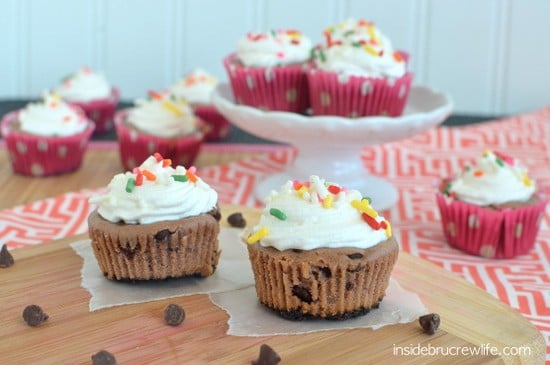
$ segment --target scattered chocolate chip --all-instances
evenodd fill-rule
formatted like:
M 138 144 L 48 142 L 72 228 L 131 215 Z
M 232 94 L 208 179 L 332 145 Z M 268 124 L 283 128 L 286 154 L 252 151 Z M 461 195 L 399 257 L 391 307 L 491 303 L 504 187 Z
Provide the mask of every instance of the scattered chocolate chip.
M 293 249 L 291 250 L 295 253 L 301 253 L 304 251 L 300 249 Z
M 24 320 L 28 325 L 33 327 L 38 326 L 49 318 L 47 314 L 43 312 L 42 308 L 35 304 L 26 306 L 24 310 L 22 315 Z
M 347 283 L 346 281 L 345 289 L 348 291 L 352 290 L 354 287 L 354 283 L 348 281 Z
M 171 303 L 164 310 L 164 317 L 166 324 L 170 325 L 171 326 L 177 326 L 181 324 L 185 318 L 185 311 L 180 305 Z
M 105 350 L 102 350 L 91 356 L 92 362 L 93 365 L 116 365 L 117 363 L 116 359 L 113 354 Z
M 432 335 L 438 330 L 440 323 L 440 317 L 438 314 L 434 313 L 430 313 L 419 317 L 419 323 L 423 330 L 428 334 Z
M 281 358 L 269 345 L 263 344 L 262 344 L 260 348 L 260 351 L 258 359 L 254 361 L 252 361 L 252 365 L 274 365 L 278 364 L 281 360 Z
M 331 278 L 332 274 L 332 272 L 330 268 L 328 267 L 320 267 L 319 270 L 323 273 L 326 278 Z
M 232 227 L 243 228 L 246 226 L 246 221 L 240 212 L 230 214 L 227 218 L 227 221 Z
M 363 254 L 359 253 L 353 253 L 348 255 L 347 256 L 351 259 L 359 259 L 363 258 Z
M 219 222 L 221 220 L 222 216 L 222 215 L 219 209 L 216 207 L 208 214 L 211 214 L 214 218 L 215 220 Z
M 292 294 L 297 297 L 304 302 L 309 303 L 313 302 L 312 297 L 310 291 L 307 289 L 298 285 L 294 285 L 292 289 Z
M 13 257 L 10 252 L 9 252 L 6 244 L 5 243 L 0 251 L 0 268 L 6 268 L 11 266 L 15 263 Z

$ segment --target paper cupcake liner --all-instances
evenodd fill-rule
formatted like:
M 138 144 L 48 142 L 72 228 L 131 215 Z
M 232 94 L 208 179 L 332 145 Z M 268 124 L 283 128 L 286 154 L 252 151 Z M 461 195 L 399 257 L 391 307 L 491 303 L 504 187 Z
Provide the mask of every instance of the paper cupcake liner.
M 499 210 L 490 209 L 463 202 L 449 197 L 441 193 L 437 193 L 436 198 L 440 213 L 443 231 L 447 242 L 452 246 L 468 253 L 482 257 L 503 259 L 510 258 L 527 253 L 533 248 L 547 202 L 547 197 L 538 195 L 538 203 L 512 208 L 506 208 Z
M 313 115 L 337 115 L 352 118 L 383 115 L 394 117 L 399 116 L 403 113 L 410 91 L 413 78 L 413 73 L 408 73 L 399 78 L 381 78 L 350 76 L 344 76 L 333 72 L 311 69 L 307 74 L 312 112 Z
M 86 147 L 94 129 L 94 124 L 90 121 L 87 122 L 88 126 L 83 132 L 70 136 L 53 137 L 33 135 L 12 129 L 12 123 L 17 120 L 18 112 L 13 112 L 7 114 L 2 120 L 1 126 L 2 132 L 6 145 L 13 171 L 22 175 L 39 177 L 55 175 L 61 174 L 76 170 L 80 167 Z
M 114 116 L 120 98 L 120 94 L 118 88 L 113 88 L 110 98 L 100 99 L 87 102 L 66 101 L 69 103 L 82 109 L 88 118 L 95 123 L 95 127 L 94 134 L 102 134 L 111 131 L 114 126 Z
M 236 54 L 232 54 L 227 57 L 223 61 L 235 99 L 236 103 L 250 106 L 264 110 L 274 110 L 301 113 L 305 112 L 309 107 L 309 93 L 306 74 L 306 66 L 302 64 L 267 68 L 260 68 L 244 67 L 236 62 Z
M 208 105 L 194 105 L 193 109 L 196 115 L 204 121 L 208 126 L 208 131 L 206 132 L 205 139 L 207 141 L 216 141 L 224 138 L 228 136 L 230 132 L 231 128 L 231 124 L 214 106 Z
M 147 157 L 156 152 L 160 153 L 163 157 L 171 159 L 173 164 L 188 167 L 193 164 L 199 152 L 204 139 L 204 123 L 199 118 L 199 124 L 200 128 L 195 132 L 191 134 L 183 136 L 171 138 L 167 138 L 146 134 L 128 126 L 126 122 L 127 110 L 120 110 L 115 113 L 115 125 L 121 161 L 123 167 L 127 170 L 131 170 L 135 167 L 140 165 Z

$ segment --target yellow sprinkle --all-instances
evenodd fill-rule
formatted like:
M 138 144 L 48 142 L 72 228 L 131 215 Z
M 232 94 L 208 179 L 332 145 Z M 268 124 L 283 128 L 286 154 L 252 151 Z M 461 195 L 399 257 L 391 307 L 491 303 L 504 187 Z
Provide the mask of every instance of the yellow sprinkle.
M 246 241 L 247 241 L 248 244 L 253 244 L 257 242 L 268 235 L 269 233 L 269 231 L 267 227 L 264 226 L 248 237 Z
M 184 114 L 184 112 L 178 107 L 173 103 L 167 100 L 164 100 L 162 104 L 164 108 L 168 109 L 170 111 L 176 115 L 179 116 L 183 116 Z
M 370 54 L 375 56 L 379 56 L 379 52 L 378 52 L 372 47 L 369 44 L 365 44 L 367 45 L 364 45 L 364 49 Z
M 523 173 L 522 176 L 522 178 L 524 185 L 528 187 L 532 185 L 532 180 L 528 177 L 526 173 Z
M 333 196 L 332 194 L 328 194 L 323 200 L 322 204 L 324 208 L 331 208 L 333 204 Z
M 483 152 L 483 156 L 485 157 L 489 155 L 491 152 L 491 150 L 487 149 L 486 148 Z
M 362 213 L 365 213 L 371 217 L 374 218 L 378 216 L 378 213 L 370 206 L 369 201 L 365 199 L 360 201 L 359 200 L 355 200 L 351 201 L 351 205 Z
M 52 92 L 51 95 L 52 99 L 57 100 L 55 101 L 60 101 L 61 99 L 60 95 L 56 92 Z
M 377 41 L 377 39 L 374 25 L 372 24 L 368 24 L 367 27 L 367 32 L 369 36 L 372 40 Z
M 388 238 L 391 237 L 392 233 L 391 225 L 390 225 L 389 221 L 386 220 L 386 226 L 385 233 Z
M 308 189 L 306 186 L 302 186 L 297 192 L 298 196 L 301 198 L 304 194 L 305 193 L 309 190 Z

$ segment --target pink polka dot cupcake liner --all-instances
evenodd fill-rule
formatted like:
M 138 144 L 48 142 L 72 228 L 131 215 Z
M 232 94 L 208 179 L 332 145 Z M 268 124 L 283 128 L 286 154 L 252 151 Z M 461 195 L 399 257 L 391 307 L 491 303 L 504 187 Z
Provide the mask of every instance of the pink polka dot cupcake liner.
M 411 88 L 413 77 L 413 73 L 408 73 L 399 78 L 381 78 L 350 76 L 345 76 L 334 72 L 312 69 L 307 74 L 311 106 L 313 115 L 333 115 L 351 118 L 370 116 L 384 116 L 397 117 L 403 113 Z
M 309 93 L 306 73 L 307 65 L 303 64 L 263 68 L 244 67 L 237 62 L 235 53 L 226 57 L 223 61 L 235 99 L 236 103 L 250 106 L 264 110 L 272 110 L 302 113 L 306 112 L 309 107 Z
M 83 110 L 86 115 L 91 121 L 95 123 L 95 127 L 94 134 L 102 134 L 111 131 L 114 127 L 114 115 L 120 99 L 120 94 L 118 88 L 113 88 L 110 98 L 100 99 L 87 102 L 69 102 L 70 104 L 78 107 Z
M 89 140 L 93 132 L 95 125 L 90 121 L 88 121 L 88 126 L 83 132 L 70 136 L 64 136 L 52 137 L 33 135 L 13 129 L 13 123 L 17 120 L 18 112 L 13 112 L 8 114 L 2 119 L 1 128 L 2 134 L 5 140 L 7 150 L 13 171 L 19 174 L 28 176 L 41 177 L 63 174 L 76 170 L 81 166 L 84 154 Z
M 452 246 L 470 254 L 489 258 L 504 259 L 511 258 L 528 253 L 534 246 L 541 222 L 544 215 L 547 202 L 547 197 L 541 194 L 537 195 L 536 203 L 514 208 L 490 209 L 459 201 L 441 193 L 437 193 L 436 198 L 440 213 L 443 232 L 448 243 Z
M 191 134 L 174 138 L 167 138 L 159 137 L 143 133 L 129 127 L 126 122 L 127 110 L 120 110 L 115 113 L 115 126 L 119 148 L 121 162 L 125 170 L 131 170 L 135 167 L 140 165 L 146 158 L 156 152 L 160 153 L 165 158 L 171 159 L 174 165 L 180 165 L 188 167 L 192 165 L 198 155 L 204 139 L 204 122 L 200 121 L 200 129 Z
M 205 141 L 217 141 L 224 138 L 228 136 L 230 132 L 231 126 L 230 122 L 213 106 L 207 105 L 194 105 L 193 108 L 195 115 L 203 120 L 207 125 L 207 129 L 205 137 Z

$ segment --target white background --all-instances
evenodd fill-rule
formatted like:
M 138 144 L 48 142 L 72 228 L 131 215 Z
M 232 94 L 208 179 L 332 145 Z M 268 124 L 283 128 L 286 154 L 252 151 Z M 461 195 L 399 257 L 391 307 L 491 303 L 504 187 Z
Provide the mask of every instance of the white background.
M 85 65 L 104 73 L 110 81 L 121 89 L 123 99 L 128 100 L 145 95 L 147 90 L 165 88 L 194 68 L 201 67 L 225 82 L 226 78 L 221 62 L 222 58 L 235 48 L 237 40 L 248 32 L 281 28 L 298 28 L 318 42 L 325 27 L 350 17 L 374 21 L 393 41 L 394 47 L 410 51 L 412 56 L 411 68 L 415 75 L 415 84 L 428 86 L 449 93 L 455 101 L 455 112 L 465 114 L 504 115 L 534 110 L 550 103 L 550 0 L 242 0 L 0 0 L 0 99 L 35 98 L 44 90 L 56 86 L 64 76 Z

